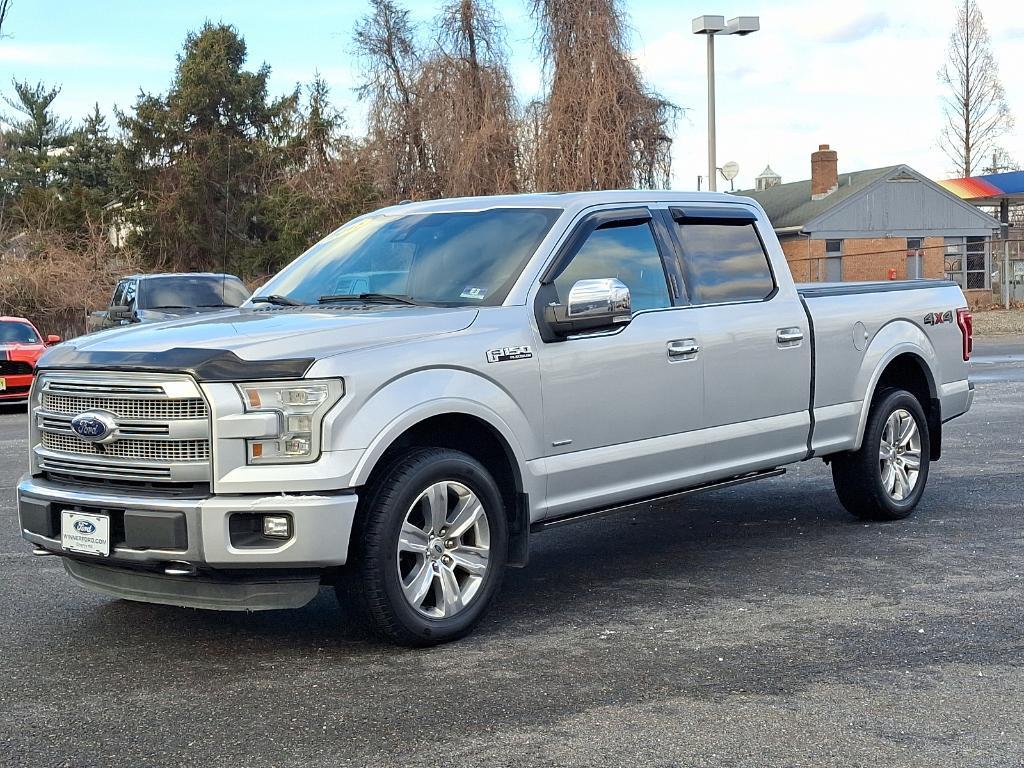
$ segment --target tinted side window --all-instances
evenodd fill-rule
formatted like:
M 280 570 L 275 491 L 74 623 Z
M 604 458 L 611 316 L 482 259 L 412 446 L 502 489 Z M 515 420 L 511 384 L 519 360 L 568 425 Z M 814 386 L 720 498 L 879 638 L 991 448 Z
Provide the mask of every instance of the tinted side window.
M 119 306 L 123 305 L 123 301 L 126 289 L 129 281 L 120 281 L 116 286 L 111 301 L 111 306 Z
M 772 293 L 775 286 L 766 254 L 753 224 L 699 223 L 683 223 L 676 226 L 683 248 L 684 266 L 693 304 L 762 300 Z
M 583 244 L 572 260 L 553 281 L 560 301 L 565 302 L 574 283 L 584 279 L 619 278 L 630 290 L 633 311 L 672 306 L 663 265 L 649 222 L 645 221 L 633 224 L 613 226 L 595 230 Z

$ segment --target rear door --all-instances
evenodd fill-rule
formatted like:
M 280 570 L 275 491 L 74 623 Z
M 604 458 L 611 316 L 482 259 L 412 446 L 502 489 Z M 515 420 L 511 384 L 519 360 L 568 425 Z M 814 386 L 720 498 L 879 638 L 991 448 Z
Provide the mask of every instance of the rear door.
M 552 267 L 556 301 L 564 302 L 575 281 L 591 278 L 618 278 L 631 290 L 632 320 L 622 328 L 578 334 L 566 339 L 542 343 L 538 351 L 543 385 L 544 437 L 547 444 L 548 516 L 558 516 L 582 509 L 653 494 L 680 485 L 685 474 L 698 471 L 703 461 L 703 446 L 698 433 L 703 421 L 703 361 L 696 352 L 686 353 L 686 345 L 696 345 L 697 315 L 686 309 L 669 234 L 645 207 L 596 212 L 579 223 Z M 666 258 L 672 271 L 666 272 Z
M 699 335 L 704 363 L 704 423 L 706 437 L 705 466 L 709 476 L 722 477 L 801 459 L 806 454 L 810 423 L 811 337 L 808 319 L 788 273 L 777 280 L 765 244 L 776 244 L 773 233 L 759 231 L 761 224 L 751 208 L 718 206 L 670 207 L 673 231 L 679 248 L 689 298 L 699 319 Z M 784 265 L 784 257 L 779 250 L 776 263 Z

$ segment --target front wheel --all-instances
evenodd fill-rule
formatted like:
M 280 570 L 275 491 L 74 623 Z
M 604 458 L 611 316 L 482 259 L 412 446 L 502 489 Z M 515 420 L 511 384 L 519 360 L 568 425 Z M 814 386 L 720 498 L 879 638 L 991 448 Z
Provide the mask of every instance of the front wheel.
M 507 525 L 501 495 L 487 468 L 468 455 L 447 448 L 414 449 L 394 461 L 368 490 L 352 546 L 352 557 L 339 586 L 339 600 L 361 607 L 379 633 L 403 645 L 430 645 L 453 640 L 468 634 L 481 619 L 499 588 L 507 553 Z
M 841 503 L 851 513 L 863 519 L 876 520 L 895 520 L 909 516 L 918 504 L 926 484 L 930 465 L 928 423 L 921 404 L 912 394 L 904 390 L 890 389 L 879 393 L 870 411 L 861 448 L 857 451 L 836 456 L 832 462 L 833 481 Z

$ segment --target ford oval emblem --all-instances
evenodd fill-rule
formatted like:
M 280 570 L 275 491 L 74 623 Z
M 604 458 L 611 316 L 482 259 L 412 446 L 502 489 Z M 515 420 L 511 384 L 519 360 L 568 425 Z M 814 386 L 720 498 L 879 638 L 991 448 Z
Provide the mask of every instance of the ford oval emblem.
M 92 522 L 85 520 L 79 520 L 74 523 L 75 530 L 84 534 L 91 534 L 96 531 L 96 527 Z
M 100 412 L 88 412 L 79 414 L 72 418 L 70 425 L 73 432 L 84 440 L 91 442 L 99 442 L 113 434 L 118 426 L 111 415 Z

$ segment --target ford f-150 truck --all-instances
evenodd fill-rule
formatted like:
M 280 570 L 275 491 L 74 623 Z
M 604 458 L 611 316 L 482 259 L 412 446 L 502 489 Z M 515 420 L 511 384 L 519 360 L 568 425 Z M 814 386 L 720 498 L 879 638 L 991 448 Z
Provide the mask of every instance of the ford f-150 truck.
M 756 201 L 722 194 L 618 191 L 439 200 L 399 205 L 361 216 L 332 233 L 275 276 L 241 308 L 161 323 L 106 331 L 58 345 L 44 355 L 30 401 L 30 469 L 18 488 L 20 528 L 37 553 L 60 555 L 70 576 L 91 589 L 129 599 L 213 609 L 271 609 L 304 605 L 326 583 L 395 642 L 424 645 L 469 633 L 495 596 L 505 567 L 526 564 L 532 538 L 547 528 L 636 504 L 778 475 L 786 465 L 819 457 L 829 463 L 840 501 L 852 514 L 874 521 L 910 515 L 923 494 L 931 463 L 940 458 L 943 423 L 968 411 L 975 393 L 968 377 L 973 325 L 959 286 L 938 280 L 795 285 L 772 227 Z

